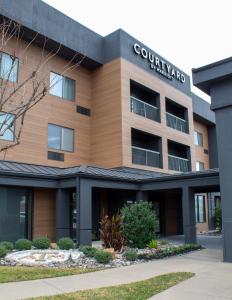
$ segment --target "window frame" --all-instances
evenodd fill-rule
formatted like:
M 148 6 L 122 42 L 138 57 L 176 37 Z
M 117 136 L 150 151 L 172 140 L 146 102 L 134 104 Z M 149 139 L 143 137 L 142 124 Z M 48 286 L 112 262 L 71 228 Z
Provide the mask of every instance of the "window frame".
M 3 78 L 4 80 L 8 80 L 13 83 L 18 83 L 19 73 L 19 62 L 20 62 L 18 57 L 16 57 L 17 63 L 17 70 L 16 77 L 16 81 L 14 81 L 10 80 L 10 78 L 8 79 L 1 76 L 2 64 L 2 54 L 4 54 L 11 57 L 12 55 L 6 52 L 2 51 L 0 51 L 0 78 Z
M 59 125 L 52 123 L 48 123 L 47 130 L 47 145 L 48 149 L 51 149 L 63 152 L 74 153 L 75 151 L 75 130 L 72 128 L 67 127 Z M 49 129 L 48 130 L 49 126 L 49 125 L 59 127 L 61 130 L 60 142 L 59 145 L 60 143 L 60 148 L 50 147 L 48 141 L 49 135 L 49 131 L 48 133 Z M 73 134 L 72 149 L 73 150 L 66 150 L 62 149 L 62 137 L 63 133 L 62 129 L 64 129 L 71 130 Z
M 62 98 L 60 99 L 66 100 L 70 102 L 75 102 L 76 100 L 76 80 L 73 79 L 67 76 L 62 75 L 54 71 L 50 71 L 49 84 L 49 94 L 55 97 Z M 53 73 L 55 75 L 61 76 L 62 78 L 62 95 L 60 96 L 56 95 L 51 93 L 51 74 Z M 63 81 L 64 81 L 65 77 L 66 78 L 74 82 L 74 98 L 72 99 L 68 99 L 70 98 L 63 97 L 64 85 Z M 54 84 L 53 88 L 55 86 Z
M 194 130 L 194 143 L 196 146 L 203 147 L 204 145 L 204 141 L 203 134 L 200 132 L 196 130 Z M 199 143 L 199 137 L 198 139 L 199 134 L 202 138 L 202 144 Z
M 204 162 L 198 161 L 196 161 L 196 171 L 201 172 L 199 171 L 204 171 L 205 169 Z M 203 167 L 203 169 L 197 169 L 197 165 L 198 163 L 200 167 L 201 164 Z
M 11 140 L 4 138 L 4 134 L 3 136 L 0 136 L 0 141 L 15 142 L 15 133 L 16 121 L 15 114 L 9 113 L 2 111 L 0 111 L 0 118 L 2 114 L 3 115 L 9 115 L 14 116 L 14 121 L 12 133 L 13 135 L 13 139 Z M 0 128 L 1 126 L 1 121 L 0 123 Z M 8 130 L 10 130 L 9 128 Z
M 196 223 L 203 224 L 201 223 L 206 223 L 206 198 L 205 194 L 195 194 L 195 219 Z M 203 221 L 200 221 L 200 212 L 199 201 L 199 197 L 203 197 Z

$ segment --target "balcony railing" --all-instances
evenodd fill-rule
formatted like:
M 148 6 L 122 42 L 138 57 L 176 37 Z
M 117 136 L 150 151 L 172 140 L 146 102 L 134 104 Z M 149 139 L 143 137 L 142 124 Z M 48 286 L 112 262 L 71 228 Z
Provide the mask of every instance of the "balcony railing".
M 149 166 L 154 167 L 160 167 L 160 152 L 155 151 L 142 148 L 138 147 L 132 146 L 132 162 L 133 164 L 137 164 Z
M 187 133 L 188 131 L 188 122 L 185 120 L 174 115 L 170 113 L 166 112 L 167 126 L 168 126 L 177 130 Z
M 131 112 L 140 115 L 144 117 L 155 121 L 159 121 L 159 110 L 157 107 L 147 103 L 133 96 L 131 96 Z
M 169 167 L 170 170 L 174 170 L 182 172 L 188 172 L 189 170 L 189 160 L 184 158 L 179 157 L 171 155 L 168 155 L 168 159 Z

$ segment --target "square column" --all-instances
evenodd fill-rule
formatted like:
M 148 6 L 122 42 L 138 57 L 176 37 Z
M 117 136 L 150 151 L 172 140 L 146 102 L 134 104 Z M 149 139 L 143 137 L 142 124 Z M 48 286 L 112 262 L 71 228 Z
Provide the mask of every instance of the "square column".
M 148 201 L 148 192 L 146 191 L 142 191 L 140 190 L 136 192 L 136 201 Z
M 92 186 L 88 181 L 87 179 L 83 179 L 77 178 L 76 181 L 76 192 L 77 222 L 77 226 L 76 230 L 77 238 L 77 243 L 80 245 L 92 245 Z
M 70 201 L 69 196 L 70 196 L 68 191 L 64 189 L 58 189 L 56 193 L 56 241 L 57 241 L 62 237 L 70 237 Z
M 189 243 L 194 244 L 196 243 L 196 230 L 195 211 L 195 201 L 194 194 L 193 190 L 188 187 L 183 187 L 182 190 L 182 201 L 183 221 L 183 225 L 184 237 L 185 243 Z

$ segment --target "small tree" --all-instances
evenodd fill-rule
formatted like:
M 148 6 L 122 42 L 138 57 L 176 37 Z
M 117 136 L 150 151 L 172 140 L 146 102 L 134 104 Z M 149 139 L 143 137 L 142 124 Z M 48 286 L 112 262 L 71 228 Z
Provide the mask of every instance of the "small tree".
M 221 233 L 222 227 L 222 211 L 220 206 L 216 206 L 215 208 L 214 215 L 214 222 L 216 229 L 218 229 Z
M 100 225 L 100 238 L 103 243 L 104 248 L 114 248 L 114 250 L 116 250 L 121 251 L 124 245 L 124 244 L 123 224 L 121 215 L 117 214 L 113 215 L 111 219 L 107 216 L 106 216 L 101 220 Z
M 135 203 L 124 206 L 122 210 L 123 222 L 123 229 L 126 239 L 126 244 L 131 247 L 143 248 L 146 247 L 149 242 L 155 237 L 155 233 L 157 228 L 157 218 L 155 212 L 152 208 L 152 203 L 140 201 Z
M 29 110 L 42 101 L 49 92 L 49 89 L 55 86 L 60 81 L 59 76 L 52 81 L 49 80 L 49 64 L 55 56 L 59 55 L 63 47 L 59 45 L 50 51 L 48 45 L 48 39 L 44 37 L 42 48 L 37 48 L 38 56 L 32 63 L 30 49 L 36 42 L 39 37 L 39 33 L 35 33 L 27 43 L 24 40 L 24 28 L 19 24 L 10 20 L 3 20 L 0 24 L 0 152 L 1 152 L 20 144 L 21 137 L 25 118 Z M 64 65 L 60 75 L 66 74 L 68 70 L 72 70 L 80 65 L 85 57 L 75 54 L 72 59 Z M 9 134 L 13 137 L 11 142 L 2 141 L 3 134 Z M 18 66 L 23 67 L 23 75 L 18 82 Z M 5 64 L 1 63 L 5 57 Z

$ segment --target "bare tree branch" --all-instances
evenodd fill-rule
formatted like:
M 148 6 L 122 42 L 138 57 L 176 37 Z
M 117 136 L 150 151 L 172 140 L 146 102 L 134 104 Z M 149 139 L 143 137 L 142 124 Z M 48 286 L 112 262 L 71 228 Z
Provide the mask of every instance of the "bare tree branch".
M 30 65 L 28 57 L 31 49 L 39 35 L 37 32 L 28 43 L 23 40 L 23 31 L 20 25 L 12 21 L 4 20 L 0 25 L 0 152 L 4 151 L 6 153 L 7 150 L 20 144 L 25 119 L 28 112 L 36 105 L 45 98 L 51 88 L 58 84 L 61 79 L 53 81 L 49 79 L 50 71 L 48 65 L 59 53 L 61 49 L 61 45 L 51 51 L 47 51 L 49 39 L 44 38 L 43 44 L 40 50 L 40 54 L 38 60 L 34 65 Z M 80 66 L 85 58 L 77 53 L 64 65 L 59 75 L 64 76 L 70 71 Z M 19 81 L 17 71 L 19 67 L 24 69 L 25 74 Z M 13 137 L 13 141 L 6 141 L 7 134 Z M 16 49 L 12 52 L 12 48 Z

